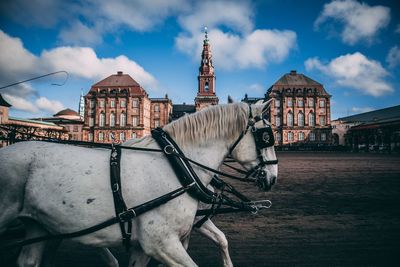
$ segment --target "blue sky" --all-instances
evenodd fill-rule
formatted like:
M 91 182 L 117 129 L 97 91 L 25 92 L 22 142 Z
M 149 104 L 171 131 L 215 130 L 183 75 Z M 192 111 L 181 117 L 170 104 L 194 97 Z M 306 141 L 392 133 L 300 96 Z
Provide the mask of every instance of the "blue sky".
M 55 86 L 51 83 L 63 83 L 65 75 L 61 74 L 1 90 L 4 96 L 12 105 L 11 116 L 26 117 L 50 116 L 63 108 L 77 109 L 81 90 L 86 93 L 92 84 L 120 70 L 129 74 L 145 88 L 151 97 L 162 97 L 167 93 L 174 103 L 193 103 L 197 90 L 197 79 L 204 25 L 208 27 L 209 35 L 217 79 L 216 88 L 221 103 L 225 103 L 228 95 L 239 101 L 246 93 L 250 96 L 262 96 L 271 85 L 285 73 L 295 69 L 323 84 L 332 97 L 332 119 L 353 114 L 400 104 L 400 5 L 394 1 L 359 1 L 353 0 L 339 1 L 297 0 L 234 1 L 144 0 L 81 0 L 69 1 L 47 0 L 2 0 L 0 6 L 0 86 L 55 71 L 64 70 L 70 74 L 64 86 Z

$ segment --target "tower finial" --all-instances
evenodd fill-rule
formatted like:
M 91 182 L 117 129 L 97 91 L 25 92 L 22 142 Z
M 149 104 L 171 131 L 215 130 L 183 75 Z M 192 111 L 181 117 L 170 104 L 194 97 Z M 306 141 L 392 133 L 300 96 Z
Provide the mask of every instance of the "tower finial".
M 208 30 L 207 32 L 208 29 L 206 25 L 204 28 L 205 36 L 204 43 L 208 43 L 209 39 L 208 41 Z

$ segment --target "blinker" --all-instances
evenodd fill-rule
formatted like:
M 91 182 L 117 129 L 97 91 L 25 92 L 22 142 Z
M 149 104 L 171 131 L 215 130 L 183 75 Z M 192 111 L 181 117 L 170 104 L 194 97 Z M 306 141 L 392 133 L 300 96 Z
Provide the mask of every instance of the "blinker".
M 272 130 L 272 129 L 268 124 L 268 126 L 261 128 L 257 128 L 253 127 L 252 131 L 253 133 L 257 149 L 262 149 L 268 147 L 274 146 L 275 140 L 274 141 L 274 136 Z

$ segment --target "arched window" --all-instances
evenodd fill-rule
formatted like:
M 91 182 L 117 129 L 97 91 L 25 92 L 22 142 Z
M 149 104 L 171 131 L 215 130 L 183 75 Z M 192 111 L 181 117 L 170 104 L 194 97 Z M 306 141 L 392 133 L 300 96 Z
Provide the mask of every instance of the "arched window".
M 104 113 L 100 113 L 99 118 L 99 126 L 101 127 L 105 127 L 105 115 Z
M 299 112 L 298 115 L 298 126 L 304 126 L 304 114 L 301 112 Z
M 112 112 L 110 115 L 110 127 L 114 127 L 115 125 L 115 114 Z
M 315 116 L 313 112 L 310 112 L 308 118 L 308 122 L 309 126 L 315 126 Z
M 209 90 L 209 84 L 208 80 L 205 84 L 205 91 L 208 92 Z
M 311 141 L 315 141 L 316 139 L 315 133 L 311 132 L 309 135 L 309 140 Z
M 287 125 L 289 126 L 293 126 L 293 114 L 290 110 L 289 113 L 287 115 Z
M 125 113 L 121 113 L 120 116 L 120 125 L 121 127 L 125 127 L 126 125 L 126 117 Z
M 288 140 L 289 142 L 293 141 L 294 137 L 294 136 L 293 132 L 288 132 Z

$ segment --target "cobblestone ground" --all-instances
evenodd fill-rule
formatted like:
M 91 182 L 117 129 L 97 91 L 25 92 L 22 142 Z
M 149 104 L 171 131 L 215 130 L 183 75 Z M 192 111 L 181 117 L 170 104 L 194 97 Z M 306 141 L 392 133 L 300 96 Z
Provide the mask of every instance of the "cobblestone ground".
M 282 152 L 277 155 L 280 161 L 278 183 L 270 193 L 261 192 L 251 185 L 232 182 L 238 189 L 254 199 L 270 199 L 273 203 L 272 208 L 257 215 L 246 214 L 220 215 L 212 220 L 228 237 L 232 259 L 235 266 L 396 266 L 400 266 L 400 156 L 373 154 Z M 57 257 L 56 266 L 72 266 L 76 267 L 105 266 L 95 250 L 66 241 L 62 244 Z M 212 242 L 194 233 L 190 241 L 189 253 L 200 266 L 221 266 L 220 256 Z M 0 266 L 12 266 L 12 253 L 3 251 L 0 256 Z M 111 249 L 123 265 L 127 263 L 127 257 L 122 248 Z

